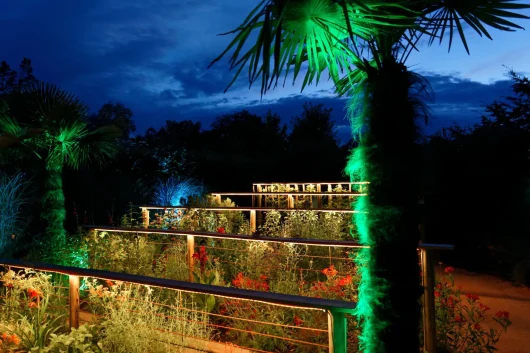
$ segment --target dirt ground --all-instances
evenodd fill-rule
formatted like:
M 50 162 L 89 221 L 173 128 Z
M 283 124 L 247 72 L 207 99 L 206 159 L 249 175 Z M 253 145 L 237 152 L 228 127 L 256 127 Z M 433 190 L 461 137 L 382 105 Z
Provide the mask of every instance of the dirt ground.
M 509 312 L 512 323 L 507 332 L 502 335 L 498 345 L 499 353 L 530 353 L 530 288 L 524 287 L 516 287 L 510 282 L 491 276 L 477 274 L 460 270 L 455 270 L 455 284 L 462 286 L 463 291 L 479 295 L 482 303 L 483 303 L 491 308 L 490 313 L 493 315 L 500 310 Z

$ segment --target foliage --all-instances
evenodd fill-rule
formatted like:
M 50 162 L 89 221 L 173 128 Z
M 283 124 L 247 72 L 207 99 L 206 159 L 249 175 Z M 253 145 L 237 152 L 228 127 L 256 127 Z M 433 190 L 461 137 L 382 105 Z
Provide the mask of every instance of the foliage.
M 1 278 L 3 294 L 3 308 L 0 319 L 2 330 L 18 337 L 17 346 L 28 351 L 37 351 L 44 348 L 48 343 L 52 335 L 59 330 L 65 323 L 65 318 L 60 308 L 65 306 L 64 293 L 61 293 L 61 289 L 54 286 L 51 280 L 51 275 L 47 275 L 27 269 L 18 273 L 11 270 L 1 274 Z
M 98 343 L 99 328 L 95 325 L 83 324 L 78 329 L 74 328 L 71 328 L 71 332 L 66 334 L 51 334 L 50 344 L 44 348 L 43 353 L 103 353 L 103 352 L 97 343 Z
M 14 175 L 10 176 L 0 172 L 0 205 L 3 205 L 0 208 L 0 254 L 4 254 L 8 247 L 17 236 L 21 236 L 24 231 L 25 225 L 25 220 L 23 217 L 23 207 L 27 201 L 27 190 L 29 181 L 23 172 L 19 172 Z
M 186 345 L 189 337 L 204 339 L 210 338 L 212 333 L 208 315 L 198 310 L 197 305 L 187 294 L 180 292 L 159 290 L 145 286 L 108 281 L 103 285 L 94 280 L 88 280 L 86 284 L 89 292 L 89 300 L 95 313 L 103 315 L 101 338 L 98 344 L 104 352 L 122 353 L 135 352 L 166 352 L 171 345 Z
M 204 186 L 192 179 L 183 179 L 175 176 L 171 176 L 164 181 L 160 179 L 157 182 L 154 188 L 153 202 L 155 205 L 176 206 L 181 206 L 188 203 L 189 199 L 193 197 L 199 197 L 206 192 Z
M 456 245 L 455 251 L 444 255 L 444 262 L 478 272 L 488 272 L 514 280 L 521 284 L 529 283 L 528 258 L 529 243 L 527 237 L 522 236 L 530 231 L 529 213 L 530 204 L 525 196 L 530 188 L 530 126 L 529 121 L 530 93 L 528 79 L 511 72 L 513 95 L 487 106 L 488 116 L 484 116 L 480 122 L 469 128 L 449 127 L 432 136 L 425 148 L 425 163 L 428 197 L 426 201 L 430 242 L 444 242 Z M 458 194 L 461 202 L 455 203 L 447 198 L 447 194 Z
M 487 321 L 490 308 L 482 303 L 477 295 L 469 293 L 464 294 L 459 287 L 455 287 L 452 267 L 447 267 L 444 274 L 436 286 L 435 291 L 437 340 L 438 348 L 440 352 L 462 353 L 466 352 L 489 353 L 497 351 L 496 346 L 501 336 L 511 324 L 508 312 L 498 311 L 492 318 L 497 327 L 488 327 Z

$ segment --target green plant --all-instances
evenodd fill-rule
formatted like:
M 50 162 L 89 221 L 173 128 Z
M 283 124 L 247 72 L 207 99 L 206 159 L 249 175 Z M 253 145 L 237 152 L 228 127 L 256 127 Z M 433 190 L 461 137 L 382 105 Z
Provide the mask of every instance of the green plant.
M 52 334 L 63 328 L 65 321 L 65 317 L 58 308 L 64 307 L 65 303 L 61 298 L 61 289 L 52 283 L 52 276 L 27 269 L 16 274 L 12 269 L 2 274 L 1 279 L 4 288 L 3 303 L 7 310 L 2 312 L 1 321 L 5 331 L 11 332 L 20 338 L 19 346 L 28 351 L 43 349 L 48 342 Z
M 0 254 L 3 254 L 8 249 L 8 245 L 19 235 L 24 231 L 25 224 L 22 218 L 22 208 L 27 201 L 27 191 L 28 183 L 22 171 L 10 176 L 0 172 L 0 205 L 3 205 L 0 208 Z
M 52 333 L 50 336 L 50 342 L 48 346 L 41 351 L 44 353 L 104 353 L 98 345 L 99 333 L 99 326 L 86 324 L 79 327 L 78 329 L 72 328 L 70 333 L 66 334 L 58 334 Z
M 124 353 L 141 353 L 148 352 L 157 353 L 167 352 L 170 347 L 177 346 L 187 346 L 192 341 L 196 339 L 200 342 L 210 339 L 212 331 L 207 314 L 199 310 L 191 295 L 177 291 L 152 288 L 147 286 L 108 281 L 101 285 L 99 280 L 92 279 L 86 281 L 88 292 L 88 300 L 94 313 L 102 317 L 101 326 L 101 338 L 98 343 L 103 352 Z

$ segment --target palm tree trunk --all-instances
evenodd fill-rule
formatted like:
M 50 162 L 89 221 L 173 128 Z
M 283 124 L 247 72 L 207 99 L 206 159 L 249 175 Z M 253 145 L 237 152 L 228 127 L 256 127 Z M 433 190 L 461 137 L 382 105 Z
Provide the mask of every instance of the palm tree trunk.
M 63 189 L 62 172 L 63 164 L 52 159 L 48 159 L 45 166 L 46 174 L 44 185 L 44 195 L 42 201 L 43 208 L 42 211 L 42 218 L 46 221 L 45 236 L 45 247 L 48 251 L 57 252 L 61 249 L 55 248 L 54 250 L 55 245 L 63 244 L 66 239 L 65 220 L 66 220 L 65 199 Z M 53 255 L 49 253 L 45 254 L 45 258 Z
M 415 143 L 417 136 L 415 104 L 409 99 L 410 74 L 403 65 L 399 64 L 392 58 L 367 74 L 363 111 L 352 123 L 363 126 L 359 131 L 359 147 L 355 149 L 346 169 L 354 179 L 362 179 L 370 182 L 367 197 L 361 197 L 354 208 L 368 213 L 357 213 L 354 218 L 360 242 L 371 247 L 362 251 L 357 258 L 362 277 L 359 292 L 358 316 L 362 326 L 360 341 L 361 349 L 365 353 L 419 352 L 420 305 L 419 300 L 421 293 L 417 248 L 420 239 L 416 212 L 417 204 L 417 158 L 418 148 Z

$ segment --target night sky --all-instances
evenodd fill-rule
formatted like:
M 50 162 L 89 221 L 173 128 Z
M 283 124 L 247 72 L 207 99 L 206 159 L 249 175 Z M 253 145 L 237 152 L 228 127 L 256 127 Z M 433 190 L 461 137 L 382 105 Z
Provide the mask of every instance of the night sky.
M 76 94 L 95 111 L 106 101 L 121 102 L 133 110 L 139 133 L 151 126 L 158 127 L 168 120 L 200 120 L 206 128 L 216 116 L 244 108 L 256 113 L 265 113 L 269 108 L 287 121 L 301 111 L 302 104 L 307 101 L 333 108 L 341 137 L 348 136 L 348 124 L 344 117 L 344 101 L 334 97 L 331 84 L 324 82 L 301 93 L 299 84 L 276 88 L 260 100 L 259 85 L 249 90 L 244 79 L 224 95 L 224 89 L 232 76 L 225 61 L 207 70 L 208 63 L 221 52 L 232 37 L 215 36 L 236 27 L 256 4 L 257 0 L 92 0 L 74 1 L 54 0 L 3 1 L 0 16 L 2 54 L 0 58 L 16 68 L 24 56 L 32 59 L 35 77 L 54 83 Z M 506 80 L 506 66 L 524 74 L 530 74 L 530 32 L 503 33 L 492 29 L 493 41 L 478 37 L 474 31 L 466 29 L 472 53 L 469 57 L 460 42 L 456 42 L 448 55 L 446 43 L 429 47 L 421 44 L 419 53 L 414 53 L 407 62 L 410 67 L 428 78 L 435 92 L 435 101 L 431 104 L 432 116 L 427 133 L 456 122 L 466 125 L 476 122 L 484 110 L 485 105 L 502 96 L 510 93 L 510 82 Z M 530 21 L 518 21 L 522 26 L 530 29 Z

